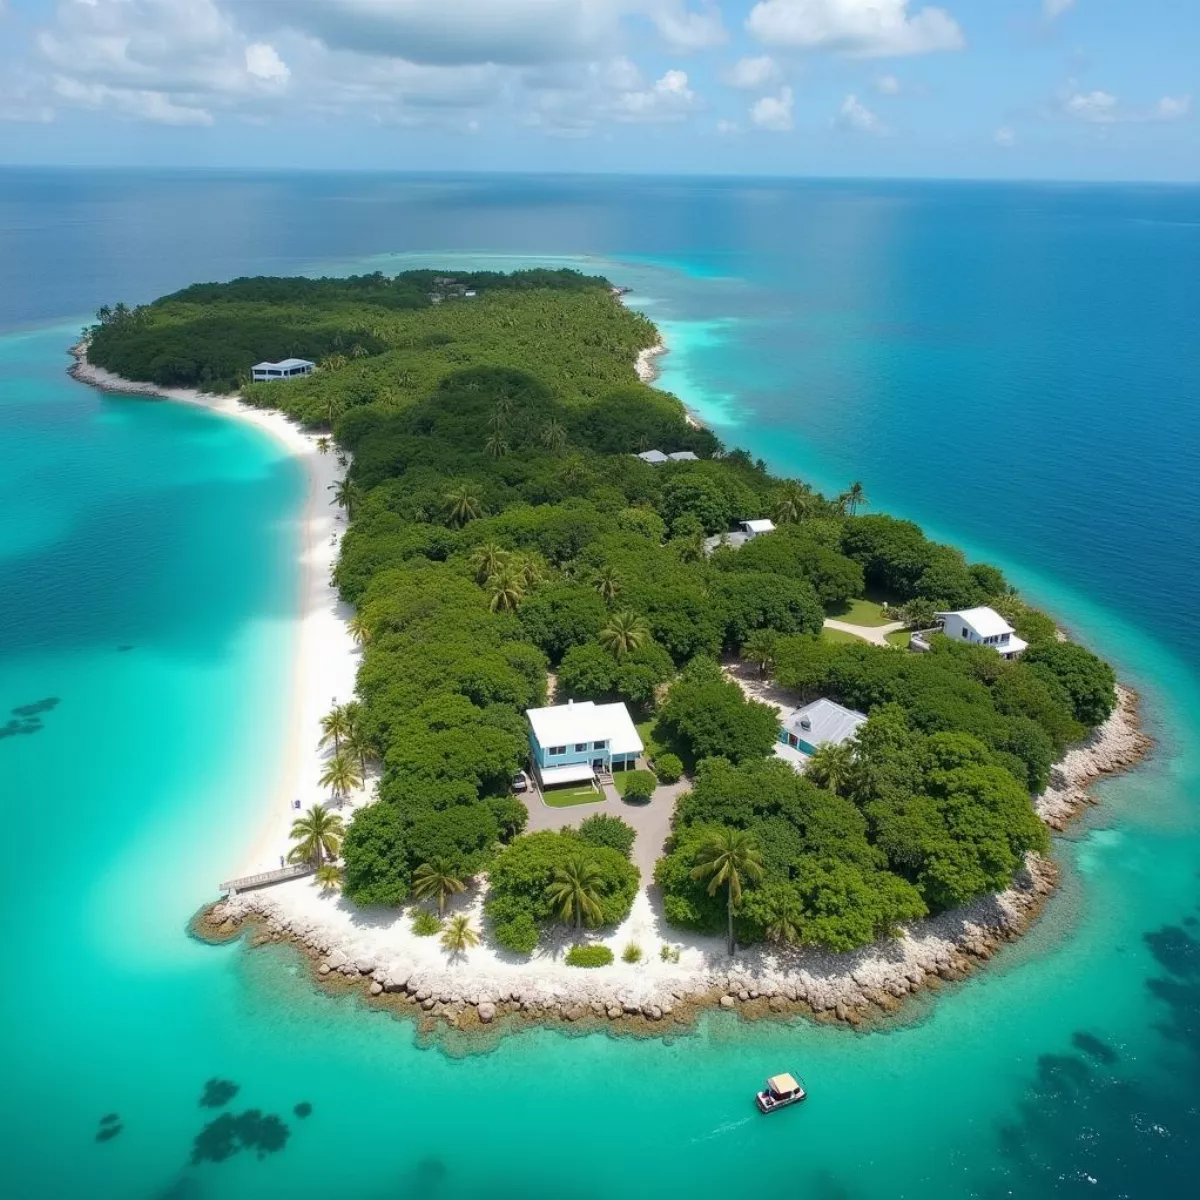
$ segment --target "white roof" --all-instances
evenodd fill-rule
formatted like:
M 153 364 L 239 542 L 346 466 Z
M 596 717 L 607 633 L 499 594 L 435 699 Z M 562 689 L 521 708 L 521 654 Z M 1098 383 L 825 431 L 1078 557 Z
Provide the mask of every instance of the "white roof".
M 668 461 L 668 457 L 662 452 L 656 449 L 652 449 L 637 454 L 636 457 L 650 464 L 659 464 Z
M 772 521 L 768 519 L 754 519 L 740 522 L 741 526 L 748 532 L 755 534 L 765 533 L 774 531 L 776 527 Z
M 594 776 L 593 770 L 590 763 L 578 763 L 557 767 L 547 768 L 540 771 L 540 776 L 543 786 L 553 786 L 591 780 Z
M 667 457 L 672 461 L 678 462 L 693 461 L 698 461 L 698 457 L 694 452 L 688 451 L 671 452 Z
M 605 741 L 609 743 L 609 752 L 615 754 L 641 754 L 643 745 L 625 705 L 621 703 L 598 705 L 591 701 L 581 701 L 563 705 L 527 710 L 527 716 L 539 745 L 544 749 L 554 746 L 586 742 Z
M 839 744 L 852 738 L 859 727 L 867 721 L 866 715 L 847 708 L 829 699 L 821 698 L 795 711 L 783 720 L 784 728 L 801 740 L 815 747 L 827 742 Z
M 288 358 L 278 362 L 268 362 L 266 361 L 255 364 L 253 370 L 280 369 L 285 370 L 300 367 L 314 367 L 316 364 L 308 360 L 297 358 Z
M 938 613 L 938 617 L 956 616 L 980 637 L 988 637 L 1014 633 L 1013 628 L 1003 617 L 990 607 L 983 606 L 955 612 Z

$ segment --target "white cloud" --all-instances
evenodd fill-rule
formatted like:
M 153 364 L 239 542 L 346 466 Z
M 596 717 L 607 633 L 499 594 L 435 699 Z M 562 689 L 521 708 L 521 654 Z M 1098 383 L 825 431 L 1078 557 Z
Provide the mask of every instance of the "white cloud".
M 993 140 L 996 145 L 1005 148 L 1011 148 L 1017 143 L 1017 136 L 1015 130 L 1010 126 L 1005 125 L 997 128 L 993 136 Z
M 959 26 L 944 9 L 930 6 L 909 13 L 909 0 L 758 0 L 745 23 L 750 33 L 762 43 L 806 49 L 828 49 L 859 57 L 892 57 L 962 49 L 966 41 Z
M 280 57 L 272 45 L 265 43 L 252 43 L 245 48 L 245 61 L 248 72 L 257 79 L 278 83 L 286 82 L 290 75 L 290 70 Z
M 1179 121 L 1191 116 L 1192 100 L 1190 95 L 1171 96 L 1166 94 L 1150 107 L 1130 106 L 1122 103 L 1115 94 L 1098 89 L 1087 92 L 1079 91 L 1072 83 L 1059 97 L 1058 114 L 1085 123 L 1105 126 L 1117 124 L 1138 124 Z
M 1192 99 L 1190 95 L 1185 95 L 1177 97 L 1164 96 L 1159 100 L 1154 110 L 1155 118 L 1162 121 L 1170 121 L 1183 119 L 1190 116 L 1192 108 Z
M 626 122 L 662 122 L 683 120 L 690 111 L 699 106 L 699 97 L 690 87 L 687 73 L 677 69 L 669 69 L 646 90 L 619 92 L 610 108 L 616 119 Z
M 751 120 L 756 127 L 773 132 L 785 132 L 793 129 L 793 116 L 794 96 L 791 88 L 785 85 L 780 90 L 777 96 L 764 96 L 753 105 L 750 111 Z
M 741 128 L 736 122 L 726 119 L 721 119 L 716 122 L 715 128 L 717 133 L 724 136 L 733 136 L 741 133 Z
M 660 0 L 651 4 L 650 15 L 661 37 L 673 49 L 683 51 L 700 50 L 723 44 L 728 40 L 728 35 L 723 26 L 719 11 L 714 4 L 707 4 L 702 12 L 689 12 L 679 0 Z
M 1047 20 L 1054 20 L 1073 7 L 1075 0 L 1043 0 L 1043 11 Z
M 900 80 L 893 74 L 885 74 L 878 77 L 874 82 L 874 87 L 880 94 L 891 96 L 898 95 L 902 90 L 902 86 Z
M 161 92 L 142 89 L 116 88 L 100 83 L 86 83 L 79 80 L 60 76 L 54 80 L 54 92 L 60 98 L 78 106 L 93 109 L 111 108 L 124 115 L 151 122 L 179 126 L 206 126 L 214 124 L 212 114 L 203 108 L 178 104 Z
M 743 57 L 721 74 L 722 81 L 734 88 L 750 90 L 759 89 L 776 81 L 780 75 L 779 66 L 769 55 L 754 57 Z
M 886 135 L 889 131 L 878 115 L 861 102 L 855 94 L 851 93 L 846 96 L 834 121 L 835 126 L 857 132 L 879 136 Z
M 1106 124 L 1115 122 L 1118 118 L 1118 101 L 1116 96 L 1102 90 L 1094 90 L 1087 93 L 1076 92 L 1066 97 L 1063 103 L 1063 113 L 1071 118 L 1091 123 Z

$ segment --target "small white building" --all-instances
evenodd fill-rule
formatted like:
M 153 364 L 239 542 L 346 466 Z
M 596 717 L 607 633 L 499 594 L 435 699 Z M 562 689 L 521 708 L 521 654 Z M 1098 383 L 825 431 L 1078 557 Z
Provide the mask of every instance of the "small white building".
M 636 454 L 636 457 L 651 465 L 659 465 L 668 461 L 668 456 L 659 450 L 652 449 Z
M 667 455 L 669 460 L 675 462 L 694 462 L 699 461 L 698 457 L 694 452 L 688 451 L 677 451 Z
M 988 646 L 996 650 L 1003 658 L 1010 659 L 1018 657 L 1029 644 L 1016 635 L 1014 629 L 1003 617 L 990 607 L 983 606 L 961 611 L 938 613 L 942 632 L 953 640 Z
M 773 532 L 776 528 L 775 524 L 769 519 L 753 519 L 751 520 L 743 520 L 738 522 L 739 529 L 746 534 L 746 541 L 762 534 Z
M 252 382 L 267 382 L 311 375 L 315 367 L 313 362 L 298 358 L 290 358 L 277 362 L 260 362 L 252 368 Z
M 824 744 L 840 744 L 852 739 L 867 720 L 866 714 L 850 709 L 826 698 L 821 698 L 783 717 L 774 750 L 775 755 L 798 771 L 803 771 L 809 759 L 818 747 Z

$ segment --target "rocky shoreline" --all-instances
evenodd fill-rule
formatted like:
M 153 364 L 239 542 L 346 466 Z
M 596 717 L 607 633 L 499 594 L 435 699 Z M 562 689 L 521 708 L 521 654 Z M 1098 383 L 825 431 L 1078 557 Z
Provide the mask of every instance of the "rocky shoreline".
M 480 972 L 469 964 L 436 966 L 359 954 L 337 944 L 320 922 L 293 915 L 268 892 L 242 894 L 209 905 L 194 917 L 190 933 L 206 942 L 223 943 L 247 935 L 252 946 L 289 942 L 306 954 L 314 981 L 330 989 L 360 991 L 367 1003 L 416 1020 L 424 1034 L 442 1030 L 516 1029 L 531 1023 L 660 1036 L 671 1027 L 690 1027 L 706 1010 L 727 1009 L 746 1019 L 808 1017 L 867 1028 L 898 1012 L 909 997 L 962 981 L 1033 924 L 1060 877 L 1054 861 L 1032 854 L 1011 888 L 961 909 L 914 924 L 895 939 L 846 954 L 755 947 L 741 952 L 733 962 L 709 956 L 703 967 L 605 978 L 605 970 L 538 976 L 536 963 L 510 964 Z M 1092 783 L 1133 766 L 1148 752 L 1152 741 L 1140 730 L 1137 693 L 1120 686 L 1118 707 L 1108 721 L 1055 765 L 1051 788 L 1038 801 L 1038 811 L 1054 830 L 1096 802 L 1087 789 Z

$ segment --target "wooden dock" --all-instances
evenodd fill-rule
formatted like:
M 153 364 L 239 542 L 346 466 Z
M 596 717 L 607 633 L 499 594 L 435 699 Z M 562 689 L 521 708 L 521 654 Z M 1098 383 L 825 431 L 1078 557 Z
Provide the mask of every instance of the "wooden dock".
M 233 895 L 243 891 L 260 888 L 311 874 L 316 870 L 312 865 L 307 864 L 296 864 L 270 871 L 223 882 L 219 890 L 227 895 Z

